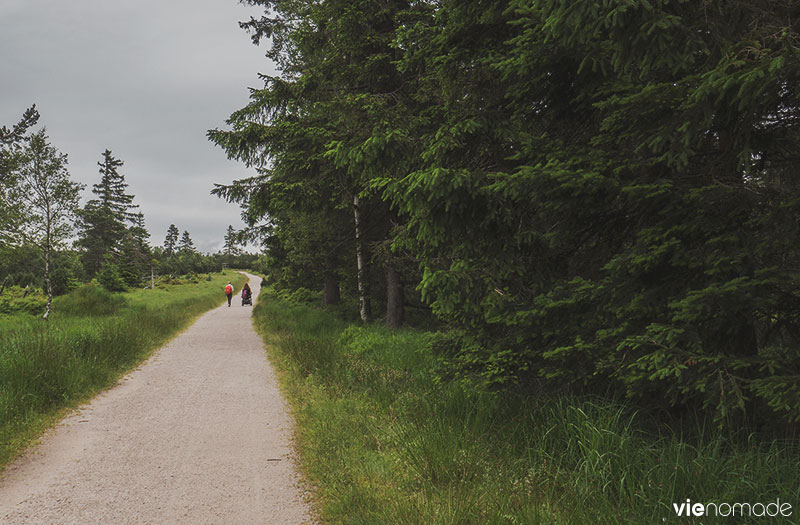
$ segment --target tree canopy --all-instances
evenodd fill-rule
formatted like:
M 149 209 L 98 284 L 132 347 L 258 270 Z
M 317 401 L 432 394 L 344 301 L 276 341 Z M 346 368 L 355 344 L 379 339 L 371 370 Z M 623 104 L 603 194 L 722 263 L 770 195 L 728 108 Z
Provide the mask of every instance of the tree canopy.
M 705 409 L 722 423 L 749 408 L 768 406 L 791 421 L 800 419 L 799 215 L 800 187 L 792 176 L 798 159 L 799 8 L 789 1 L 725 2 L 657 1 L 565 2 L 560 0 L 343 2 L 331 0 L 309 3 L 250 0 L 265 8 L 265 16 L 241 24 L 257 42 L 269 41 L 268 53 L 282 72 L 251 93 L 251 103 L 231 116 L 228 130 L 212 130 L 208 136 L 234 157 L 258 168 L 258 176 L 216 189 L 218 194 L 243 205 L 252 229 L 263 234 L 276 281 L 292 286 L 321 288 L 328 268 L 352 284 L 362 263 L 401 269 L 400 281 L 413 285 L 447 329 L 434 344 L 454 373 L 477 377 L 495 386 L 551 384 Z M 320 256 L 335 238 L 351 255 L 331 261 Z M 364 237 L 346 217 L 354 199 L 363 215 Z M 368 255 L 354 264 L 361 243 Z M 284 279 L 302 273 L 306 280 Z

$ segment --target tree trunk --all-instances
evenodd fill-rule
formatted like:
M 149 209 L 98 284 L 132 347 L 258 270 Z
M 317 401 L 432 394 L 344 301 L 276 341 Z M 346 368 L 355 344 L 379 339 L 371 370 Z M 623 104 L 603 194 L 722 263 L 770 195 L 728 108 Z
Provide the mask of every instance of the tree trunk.
M 363 322 L 368 322 L 371 317 L 371 306 L 368 293 L 367 274 L 367 268 L 364 251 L 363 242 L 363 235 L 360 212 L 360 201 L 358 195 L 355 195 L 353 202 L 356 248 L 357 262 L 357 276 L 359 297 L 360 309 L 360 315 Z
M 395 330 L 402 325 L 404 318 L 404 296 L 402 279 L 393 262 L 390 260 L 385 267 L 386 277 L 387 297 L 386 324 Z
M 339 304 L 341 298 L 339 284 L 338 280 L 335 275 L 326 275 L 324 285 L 322 302 L 323 306 Z
M 4 292 L 8 279 L 8 275 L 7 275 L 2 282 L 2 285 L 0 285 L 0 296 L 2 296 Z
M 52 285 L 50 277 L 50 251 L 49 240 L 45 246 L 44 252 L 45 272 L 45 280 L 47 292 L 47 300 L 45 312 L 43 316 L 43 320 L 47 321 L 49 317 L 51 311 L 52 297 Z

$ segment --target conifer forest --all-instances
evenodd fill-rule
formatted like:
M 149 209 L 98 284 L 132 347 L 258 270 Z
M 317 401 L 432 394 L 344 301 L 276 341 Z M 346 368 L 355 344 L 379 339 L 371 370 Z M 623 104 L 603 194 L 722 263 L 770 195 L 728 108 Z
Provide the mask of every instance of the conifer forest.
M 33 2 L 0 7 L 0 45 L 12 58 L 0 64 L 0 345 L 0 522 L 22 523 L 91 518 L 105 522 L 442 524 L 705 523 L 746 523 L 753 516 L 790 518 L 800 506 L 800 4 L 790 0 L 226 0 L 215 2 Z M 25 31 L 31 20 L 42 21 L 42 46 Z M 39 91 L 40 71 L 66 83 Z
M 324 304 L 348 303 L 364 322 L 379 320 L 391 325 L 433 323 L 438 331 L 432 346 L 455 377 L 470 377 L 492 388 L 567 390 L 605 395 L 675 411 L 697 410 L 723 427 L 750 418 L 787 424 L 800 421 L 800 190 L 800 99 L 800 6 L 791 1 L 723 1 L 651 0 L 568 2 L 559 0 L 463 1 L 361 0 L 309 2 L 246 0 L 266 13 L 239 24 L 279 67 L 222 126 L 207 135 L 230 155 L 255 169 L 252 177 L 216 186 L 215 194 L 245 206 L 249 234 L 263 242 L 266 279 L 288 294 L 319 293 Z

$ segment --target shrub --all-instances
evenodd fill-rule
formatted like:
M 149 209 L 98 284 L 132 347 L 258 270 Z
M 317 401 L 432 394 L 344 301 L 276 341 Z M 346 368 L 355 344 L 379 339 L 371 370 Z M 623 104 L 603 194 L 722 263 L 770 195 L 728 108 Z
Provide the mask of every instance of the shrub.
M 80 284 L 71 268 L 64 266 L 56 266 L 51 272 L 50 277 L 52 289 L 54 295 L 63 295 L 77 288 Z
M 125 282 L 121 275 L 119 268 L 116 264 L 109 262 L 105 262 L 101 267 L 97 275 L 97 280 L 107 291 L 125 291 L 127 287 Z
M 14 286 L 7 289 L 3 296 L 0 296 L 0 314 L 28 313 L 34 315 L 40 315 L 44 310 L 46 302 L 46 298 L 37 290 L 30 290 L 26 296 L 25 292 L 25 288 Z

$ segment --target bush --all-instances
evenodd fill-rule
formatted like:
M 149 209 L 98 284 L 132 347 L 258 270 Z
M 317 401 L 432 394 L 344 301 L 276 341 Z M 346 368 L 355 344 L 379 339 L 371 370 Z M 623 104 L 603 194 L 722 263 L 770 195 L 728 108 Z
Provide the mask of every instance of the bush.
M 105 262 L 101 267 L 97 275 L 97 280 L 107 291 L 125 291 L 127 287 L 125 282 L 121 275 L 119 268 L 116 264 L 109 262 Z
M 80 284 L 71 268 L 64 266 L 56 266 L 51 272 L 50 277 L 52 288 L 53 295 L 63 295 L 77 288 Z
M 34 286 L 41 281 L 34 273 L 30 272 L 22 272 L 11 275 L 10 283 L 18 286 L 23 288 L 26 286 Z
M 134 267 L 129 265 L 119 269 L 120 275 L 126 287 L 134 288 L 139 286 L 142 281 L 142 275 L 140 271 Z
M 24 288 L 17 286 L 13 286 L 6 289 L 5 293 L 0 298 L 0 314 L 28 313 L 34 315 L 41 315 L 44 310 L 46 303 L 46 298 L 40 291 L 30 288 L 26 296 Z

